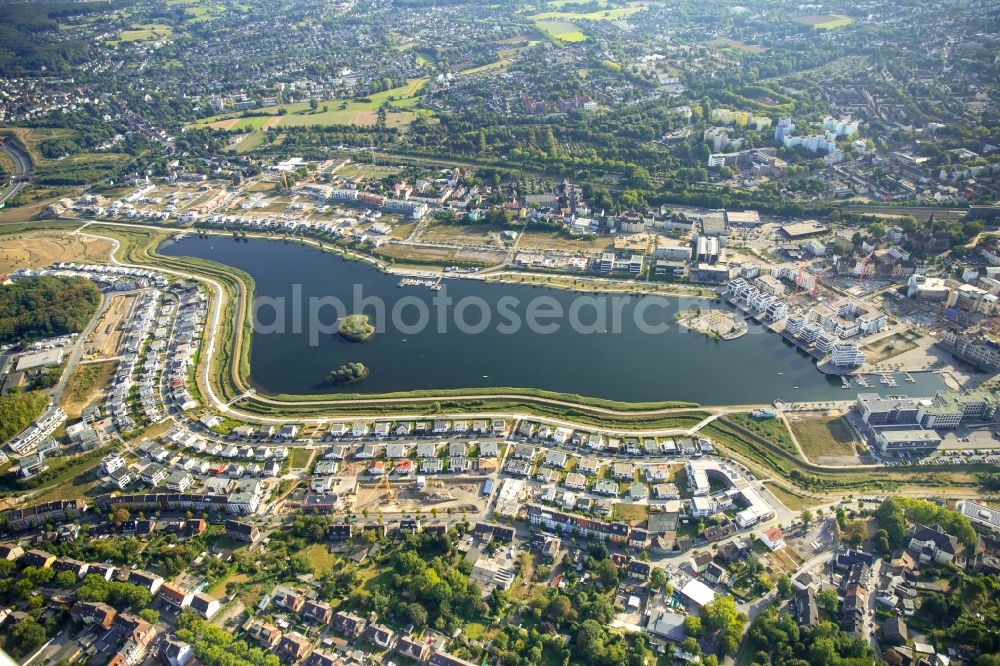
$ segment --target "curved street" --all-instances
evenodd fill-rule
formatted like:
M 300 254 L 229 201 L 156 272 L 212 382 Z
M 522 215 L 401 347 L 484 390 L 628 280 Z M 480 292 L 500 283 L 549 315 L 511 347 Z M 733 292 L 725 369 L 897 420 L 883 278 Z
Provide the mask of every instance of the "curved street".
M 0 137 L 0 149 L 10 157 L 15 167 L 15 171 L 8 184 L 0 195 L 0 207 L 14 197 L 26 186 L 32 170 L 32 163 L 29 155 L 14 143 L 10 137 Z

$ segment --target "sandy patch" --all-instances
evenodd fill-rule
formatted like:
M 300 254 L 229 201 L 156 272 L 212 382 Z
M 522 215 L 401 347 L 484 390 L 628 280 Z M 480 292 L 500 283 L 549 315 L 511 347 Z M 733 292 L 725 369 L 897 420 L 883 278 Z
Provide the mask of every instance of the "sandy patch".
M 265 131 L 271 128 L 276 127 L 280 122 L 283 116 L 276 116 L 269 117 L 261 126 L 261 130 Z

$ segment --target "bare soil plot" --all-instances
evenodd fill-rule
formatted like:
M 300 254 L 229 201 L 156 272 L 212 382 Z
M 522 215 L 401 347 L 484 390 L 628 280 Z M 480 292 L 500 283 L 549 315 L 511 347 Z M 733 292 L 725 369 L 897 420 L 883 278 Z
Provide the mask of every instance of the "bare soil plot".
M 475 225 L 450 225 L 431 222 L 420 231 L 419 240 L 430 242 L 440 242 L 479 246 L 483 245 L 500 246 L 499 237 L 500 228 L 489 224 Z
M 45 232 L 20 234 L 10 237 L 0 236 L 0 273 L 7 273 L 22 268 L 36 268 L 45 267 L 56 262 L 106 262 L 113 243 L 107 240 Z
M 85 352 L 99 358 L 109 358 L 117 356 L 123 333 L 131 310 L 134 304 L 135 299 L 134 295 L 117 295 L 112 297 L 90 337 L 86 344 Z
M 97 401 L 110 384 L 117 365 L 115 361 L 104 361 L 106 362 L 80 364 L 74 370 L 68 381 L 61 403 L 64 410 L 70 418 L 79 417 L 83 409 Z
M 228 130 L 232 129 L 239 121 L 239 118 L 230 118 L 232 119 L 221 120 L 206 124 L 210 129 Z

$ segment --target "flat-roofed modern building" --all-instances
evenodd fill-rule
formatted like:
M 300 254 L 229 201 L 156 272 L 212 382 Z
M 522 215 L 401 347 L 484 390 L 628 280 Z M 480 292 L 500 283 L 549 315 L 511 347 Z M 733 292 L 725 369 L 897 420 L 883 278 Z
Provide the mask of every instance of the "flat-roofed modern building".
M 920 406 L 917 401 L 904 395 L 883 397 L 876 393 L 859 393 L 856 405 L 863 421 L 870 426 L 905 425 L 917 425 Z
M 874 438 L 883 454 L 894 454 L 904 452 L 923 451 L 936 449 L 940 446 L 942 439 L 934 430 L 917 429 L 882 429 L 877 432 Z
M 970 500 L 960 500 L 956 505 L 956 510 L 966 516 L 973 524 L 977 529 L 995 534 L 1000 534 L 1000 511 L 991 507 L 980 504 Z

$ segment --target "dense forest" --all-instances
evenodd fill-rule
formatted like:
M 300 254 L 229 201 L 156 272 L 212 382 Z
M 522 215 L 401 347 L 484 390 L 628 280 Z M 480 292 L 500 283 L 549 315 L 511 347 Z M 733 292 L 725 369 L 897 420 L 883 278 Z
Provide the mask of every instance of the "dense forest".
M 120 0 L 113 2 L 60 2 L 7 5 L 0 7 L 0 70 L 9 75 L 21 74 L 36 75 L 40 70 L 59 73 L 68 71 L 93 57 L 92 46 L 83 40 L 58 38 L 59 19 L 122 7 L 125 3 Z
M 91 281 L 76 277 L 39 277 L 19 281 L 0 290 L 0 344 L 64 335 L 82 331 L 98 306 L 101 297 L 99 289 Z

